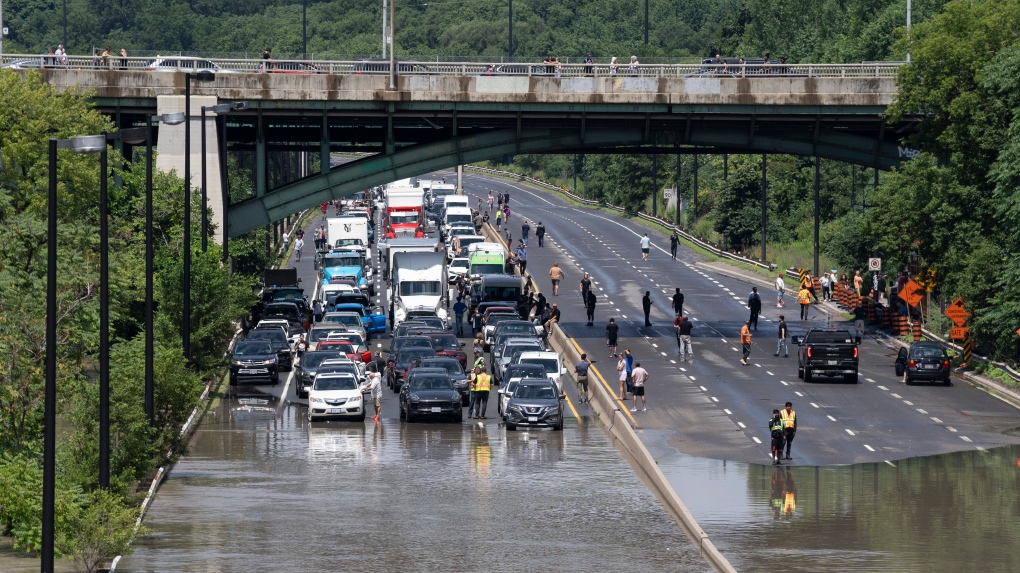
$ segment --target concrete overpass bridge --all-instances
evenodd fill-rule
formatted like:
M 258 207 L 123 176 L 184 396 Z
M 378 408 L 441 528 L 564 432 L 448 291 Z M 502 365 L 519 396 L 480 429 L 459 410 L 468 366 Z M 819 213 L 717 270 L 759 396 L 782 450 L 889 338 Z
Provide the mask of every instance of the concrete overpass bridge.
M 636 68 L 570 65 L 550 74 L 539 64 L 512 64 L 495 73 L 481 64 L 400 63 L 391 78 L 387 64 L 355 62 L 277 63 L 274 73 L 257 73 L 261 60 L 211 61 L 221 68 L 211 83 L 191 82 L 193 155 L 198 153 L 199 106 L 226 101 L 248 101 L 249 109 L 229 116 L 223 150 L 254 153 L 255 179 L 251 196 L 221 200 L 218 174 L 209 173 L 211 208 L 217 214 L 229 203 L 224 227 L 232 238 L 302 210 L 374 185 L 454 166 L 519 153 L 777 153 L 816 156 L 883 169 L 892 168 L 911 153 L 898 145 L 914 121 L 889 126 L 883 114 L 896 95 L 896 64 L 784 66 L 781 73 L 736 73 L 699 65 L 655 65 Z M 40 69 L 45 81 L 60 88 L 92 89 L 98 106 L 124 127 L 141 122 L 145 114 L 184 110 L 185 72 L 144 71 L 145 61 L 130 59 L 122 69 L 107 69 L 90 59 L 63 67 Z M 306 152 L 320 156 L 321 172 L 273 185 L 266 165 L 271 153 Z M 158 144 L 161 168 L 181 167 L 184 126 L 164 127 Z M 329 154 L 337 152 L 361 152 L 374 154 L 330 170 Z M 216 130 L 207 135 L 209 165 L 218 165 Z M 199 157 L 192 157 L 193 181 L 198 181 Z

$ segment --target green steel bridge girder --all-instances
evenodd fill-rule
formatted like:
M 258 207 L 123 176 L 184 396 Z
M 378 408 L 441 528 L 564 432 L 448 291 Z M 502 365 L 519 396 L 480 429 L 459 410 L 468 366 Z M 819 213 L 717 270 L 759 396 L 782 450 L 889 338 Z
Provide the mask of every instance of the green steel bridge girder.
M 629 148 L 634 153 L 642 153 L 642 146 L 649 146 L 645 152 L 676 152 L 768 154 L 784 154 L 815 156 L 888 170 L 899 165 L 901 151 L 896 144 L 876 138 L 833 130 L 794 131 L 751 135 L 745 127 L 735 125 L 731 128 L 692 128 L 690 132 L 654 130 L 649 134 L 639 120 L 628 126 L 602 130 L 589 128 L 584 132 L 578 130 L 534 128 L 494 130 L 490 132 L 453 137 L 437 142 L 407 146 L 388 154 L 376 154 L 278 188 L 229 207 L 227 236 L 234 238 L 309 208 L 382 184 L 439 170 L 512 154 L 605 152 L 614 148 Z

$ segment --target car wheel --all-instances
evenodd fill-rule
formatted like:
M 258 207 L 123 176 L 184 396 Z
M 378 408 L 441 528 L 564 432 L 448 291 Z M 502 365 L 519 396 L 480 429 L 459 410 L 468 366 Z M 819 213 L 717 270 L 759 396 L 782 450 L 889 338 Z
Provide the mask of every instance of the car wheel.
M 366 417 L 366 413 L 363 408 L 362 413 L 356 418 L 357 422 L 362 423 L 365 421 Z
M 399 419 L 403 420 L 406 419 L 405 411 L 403 407 L 401 405 L 399 408 L 398 406 L 399 414 Z
M 951 384 L 951 379 L 950 377 L 946 377 L 943 381 L 943 385 L 946 386 L 950 386 Z
M 555 432 L 556 431 L 563 431 L 564 428 L 562 418 L 558 425 L 553 428 Z
M 515 431 L 517 430 L 517 426 L 514 424 L 510 424 L 509 422 L 506 426 L 507 431 Z
M 451 422 L 454 423 L 463 423 L 463 411 L 459 412 L 461 413 L 456 413 L 451 416 Z
M 803 379 L 804 377 L 804 371 L 802 367 L 798 364 L 797 375 L 799 379 Z
M 859 382 L 859 377 L 858 373 L 855 372 L 855 373 L 848 375 L 845 376 L 845 381 L 854 384 L 858 384 Z
M 905 384 L 907 385 L 911 385 L 913 381 L 912 382 L 912 378 L 908 376 L 906 376 L 904 380 Z
M 413 422 L 414 418 L 414 416 L 410 410 L 409 409 L 405 409 L 404 416 L 407 423 Z
M 812 374 L 809 368 L 804 368 L 803 376 L 803 380 L 808 383 L 812 382 L 813 379 Z
M 896 376 L 903 376 L 903 372 L 902 365 L 898 363 L 895 366 L 895 372 Z

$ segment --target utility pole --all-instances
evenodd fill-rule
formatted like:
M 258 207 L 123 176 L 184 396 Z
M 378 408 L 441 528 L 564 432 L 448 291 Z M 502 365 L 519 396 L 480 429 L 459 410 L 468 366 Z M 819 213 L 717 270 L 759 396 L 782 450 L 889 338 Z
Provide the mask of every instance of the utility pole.
M 390 1 L 389 35 L 390 75 L 390 89 L 395 91 L 396 87 L 395 50 L 394 23 L 395 17 L 395 0 Z
M 645 0 L 644 7 L 644 43 L 647 45 L 649 42 L 649 0 Z
M 512 62 L 513 60 L 513 0 L 508 0 L 508 61 Z
M 382 57 L 383 59 L 387 58 L 387 30 L 388 32 L 387 23 L 387 0 L 383 0 L 382 19 Z
M 2 0 L 0 0 L 0 55 L 4 54 L 3 53 L 3 39 L 5 35 L 5 30 L 3 26 L 3 4 Z
M 906 61 L 909 63 L 911 60 L 909 49 L 909 45 L 911 22 L 911 0 L 907 0 L 906 5 L 906 29 L 907 33 L 908 45 L 906 56 Z

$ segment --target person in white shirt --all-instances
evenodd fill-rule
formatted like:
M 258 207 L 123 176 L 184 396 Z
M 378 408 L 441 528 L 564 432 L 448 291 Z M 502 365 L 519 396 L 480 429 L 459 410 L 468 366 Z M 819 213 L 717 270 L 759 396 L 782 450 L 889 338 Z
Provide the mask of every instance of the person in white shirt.
M 377 372 L 369 372 L 369 377 L 366 390 L 370 393 L 375 409 L 375 413 L 372 419 L 377 422 L 379 422 L 381 410 L 381 400 L 382 394 L 380 378 L 380 374 Z
M 776 308 L 785 306 L 784 296 L 785 288 L 785 283 L 783 279 L 783 274 L 779 273 L 777 278 L 775 282 L 775 287 L 777 291 L 777 299 Z
M 646 232 L 640 241 L 642 253 L 642 260 L 648 260 L 648 256 L 650 248 L 650 240 Z

